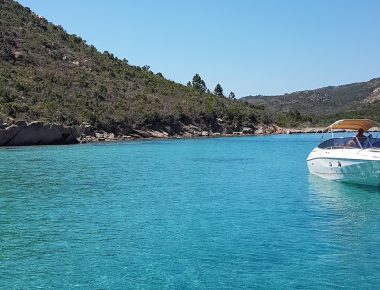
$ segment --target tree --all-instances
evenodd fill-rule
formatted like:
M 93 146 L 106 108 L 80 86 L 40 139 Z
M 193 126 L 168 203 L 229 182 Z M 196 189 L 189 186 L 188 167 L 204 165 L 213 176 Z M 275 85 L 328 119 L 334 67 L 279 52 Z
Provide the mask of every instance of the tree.
M 102 53 L 110 59 L 113 60 L 115 60 L 115 56 L 111 53 L 108 51 L 105 51 Z
M 206 92 L 207 88 L 205 83 L 199 75 L 200 74 L 195 74 L 192 80 L 192 86 L 197 90 L 202 93 Z
M 192 85 L 190 81 L 187 83 L 187 87 L 192 87 Z
M 149 65 L 145 65 L 142 67 L 142 71 L 143 70 L 147 72 L 149 71 L 150 67 Z
M 234 92 L 231 91 L 229 95 L 229 99 L 235 99 L 235 96 Z
M 214 94 L 220 97 L 221 97 L 225 96 L 223 94 L 223 90 L 222 86 L 218 83 L 214 89 Z

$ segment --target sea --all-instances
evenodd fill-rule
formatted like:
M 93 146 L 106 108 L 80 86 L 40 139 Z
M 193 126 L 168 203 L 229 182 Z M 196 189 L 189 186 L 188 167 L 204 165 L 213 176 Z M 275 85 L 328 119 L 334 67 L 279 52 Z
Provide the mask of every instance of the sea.
M 329 181 L 310 175 L 307 168 L 306 159 L 309 153 L 320 141 L 322 135 L 316 134 L 288 135 L 136 141 L 58 146 L 41 146 L 0 148 L 0 289 L 380 289 L 380 189 L 375 187 L 362 187 Z

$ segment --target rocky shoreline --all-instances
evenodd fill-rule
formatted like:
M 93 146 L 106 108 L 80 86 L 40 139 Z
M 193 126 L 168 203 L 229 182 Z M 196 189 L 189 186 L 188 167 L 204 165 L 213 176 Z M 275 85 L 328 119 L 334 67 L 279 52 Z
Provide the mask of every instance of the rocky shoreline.
M 284 128 L 271 124 L 259 124 L 254 127 L 249 127 L 235 128 L 235 132 L 230 128 L 219 127 L 219 130 L 205 130 L 195 125 L 183 125 L 179 131 L 159 129 L 129 129 L 119 134 L 94 129 L 90 124 L 84 122 L 81 126 L 73 127 L 37 121 L 28 123 L 25 121 L 15 121 L 0 125 L 0 146 L 16 146 L 39 145 L 58 145 L 84 143 L 102 142 L 132 140 L 151 139 L 176 139 L 206 137 L 221 137 L 244 136 L 252 135 L 254 136 L 280 134 L 300 134 L 323 133 L 325 128 L 308 128 L 302 129 Z
M 203 130 L 199 127 L 195 125 L 190 125 L 182 126 L 181 130 L 176 132 L 170 132 L 170 130 L 137 129 L 130 129 L 128 133 L 122 134 L 108 133 L 110 132 L 92 130 L 90 124 L 82 124 L 79 129 L 81 133 L 78 139 L 79 143 L 85 143 L 129 140 L 148 139 L 177 139 L 207 137 L 222 137 L 246 135 L 265 135 L 278 134 L 283 129 L 275 125 L 259 125 L 255 128 L 247 127 L 243 127 L 236 131 L 228 130 L 213 131 L 211 130 Z
M 82 134 L 78 139 L 80 143 L 104 142 L 111 141 L 136 140 L 141 139 L 185 139 L 190 138 L 213 137 L 226 137 L 249 136 L 259 136 L 281 134 L 305 134 L 326 133 L 325 128 L 320 127 L 312 128 L 294 129 L 296 128 L 283 128 L 273 124 L 269 125 L 259 124 L 255 128 L 247 127 L 242 127 L 240 131 L 216 132 L 203 130 L 194 125 L 184 126 L 184 130 L 182 132 L 175 134 L 171 134 L 166 131 L 160 130 L 133 130 L 127 134 L 116 134 L 103 131 L 93 132 L 89 134 Z M 345 133 L 345 130 L 340 131 Z
M 262 124 L 255 127 L 229 128 L 221 127 L 216 130 L 205 130 L 198 126 L 192 124 L 188 125 L 183 125 L 180 130 L 160 129 L 135 129 L 131 128 L 127 129 L 122 133 L 116 133 L 97 130 L 88 123 L 84 123 L 79 126 L 67 126 L 59 124 L 55 124 L 38 121 L 34 121 L 29 123 L 25 121 L 14 121 L 12 120 L 0 125 L 0 146 L 17 146 L 40 145 L 58 145 L 84 143 L 147 139 L 178 139 L 187 138 L 212 137 L 250 135 L 266 135 L 284 133 L 282 128 L 275 125 L 266 125 Z
M 72 127 L 56 124 L 45 123 L 40 121 L 37 121 L 28 123 L 25 121 L 18 121 L 11 124 L 3 123 L 0 127 L 0 146 L 16 146 L 39 145 L 53 145 L 74 144 L 79 143 L 78 139 L 79 135 L 76 129 Z

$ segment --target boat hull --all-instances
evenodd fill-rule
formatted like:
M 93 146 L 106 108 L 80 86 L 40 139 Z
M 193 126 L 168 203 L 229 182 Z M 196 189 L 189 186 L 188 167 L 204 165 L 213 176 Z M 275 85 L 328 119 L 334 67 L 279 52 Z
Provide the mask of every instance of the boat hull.
M 312 152 L 307 160 L 307 164 L 310 172 L 323 178 L 331 180 L 364 185 L 380 186 L 380 160 L 371 160 L 363 158 L 362 159 L 356 158 L 347 158 L 347 156 L 339 156 L 335 157 L 329 156 L 323 156 L 323 152 L 314 157 Z

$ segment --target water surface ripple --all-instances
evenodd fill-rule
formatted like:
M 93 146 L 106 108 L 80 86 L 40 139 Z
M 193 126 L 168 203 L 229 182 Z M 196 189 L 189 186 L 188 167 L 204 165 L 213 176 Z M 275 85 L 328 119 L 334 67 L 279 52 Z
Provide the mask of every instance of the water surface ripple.
M 274 289 L 374 289 L 380 287 L 380 191 L 376 188 L 354 186 L 325 181 L 309 175 L 305 160 L 308 154 L 319 141 L 319 135 L 279 136 L 131 142 L 60 146 L 5 148 L 0 151 L 0 289 Z

